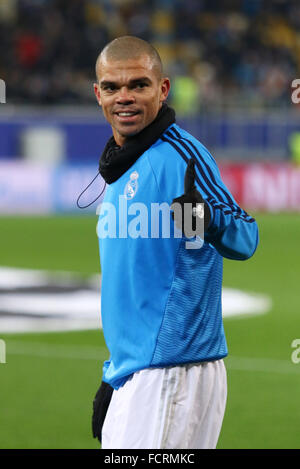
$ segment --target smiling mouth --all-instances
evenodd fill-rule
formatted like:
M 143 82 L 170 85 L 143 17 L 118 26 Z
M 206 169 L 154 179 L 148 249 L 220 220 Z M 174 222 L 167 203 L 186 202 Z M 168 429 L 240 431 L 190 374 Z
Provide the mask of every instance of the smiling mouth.
M 141 113 L 138 111 L 122 111 L 118 112 L 115 112 L 115 115 L 118 121 L 121 123 L 130 125 L 131 124 L 135 124 L 136 122 L 137 116 Z
M 116 114 L 120 117 L 131 117 L 137 115 L 138 113 L 137 111 L 133 112 L 126 111 L 126 112 L 124 111 L 122 112 L 117 112 Z

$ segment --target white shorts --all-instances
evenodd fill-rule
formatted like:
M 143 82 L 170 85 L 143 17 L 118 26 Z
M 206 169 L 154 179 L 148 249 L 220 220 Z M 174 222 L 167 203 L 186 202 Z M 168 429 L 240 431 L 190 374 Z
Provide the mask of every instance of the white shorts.
M 206 362 L 173 367 L 146 369 L 135 373 L 120 389 L 114 390 L 104 423 L 102 431 L 102 449 L 214 449 L 217 444 L 224 416 L 227 394 L 227 379 L 223 359 L 212 362 Z

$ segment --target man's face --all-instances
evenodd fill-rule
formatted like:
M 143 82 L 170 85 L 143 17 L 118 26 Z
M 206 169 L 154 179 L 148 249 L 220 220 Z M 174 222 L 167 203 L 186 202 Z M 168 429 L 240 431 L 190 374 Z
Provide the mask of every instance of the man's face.
M 117 144 L 121 146 L 126 142 L 127 138 L 138 133 L 151 123 L 155 119 L 162 104 L 167 98 L 170 87 L 170 83 L 168 78 L 160 78 L 158 73 L 149 56 L 145 55 L 138 58 L 126 60 L 112 60 L 102 59 L 97 70 L 99 82 L 93 86 L 98 103 L 102 106 L 103 114 L 112 127 L 114 137 Z

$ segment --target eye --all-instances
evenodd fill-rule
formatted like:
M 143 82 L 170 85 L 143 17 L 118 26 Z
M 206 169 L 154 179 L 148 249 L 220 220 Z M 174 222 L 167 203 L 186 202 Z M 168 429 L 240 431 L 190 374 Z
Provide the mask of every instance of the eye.
M 111 92 L 115 90 L 116 88 L 117 87 L 113 84 L 106 84 L 108 85 L 104 85 L 102 88 L 103 90 L 107 92 Z
M 136 84 L 135 87 L 139 89 L 142 89 L 148 86 L 145 82 L 140 82 Z

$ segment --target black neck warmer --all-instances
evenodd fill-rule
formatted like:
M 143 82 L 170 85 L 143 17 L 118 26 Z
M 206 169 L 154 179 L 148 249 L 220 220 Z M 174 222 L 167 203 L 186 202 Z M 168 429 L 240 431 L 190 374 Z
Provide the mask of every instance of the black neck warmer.
M 151 145 L 155 143 L 168 127 L 175 122 L 175 111 L 166 104 L 164 103 L 157 116 L 153 122 L 136 135 L 129 137 L 125 144 L 121 148 L 117 145 L 113 136 L 108 141 L 100 158 L 99 167 L 99 172 L 107 184 L 110 184 L 115 181 L 131 167 L 135 162 Z

